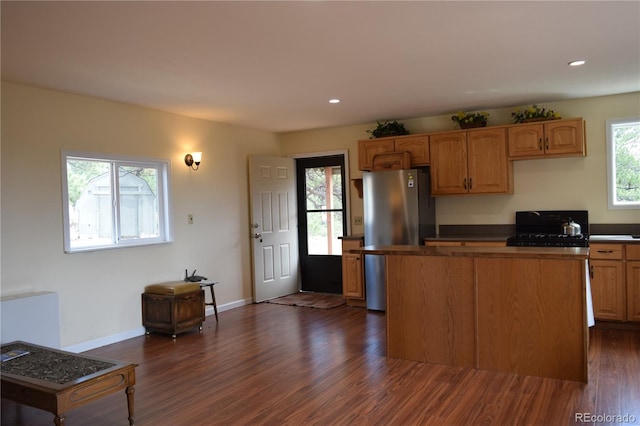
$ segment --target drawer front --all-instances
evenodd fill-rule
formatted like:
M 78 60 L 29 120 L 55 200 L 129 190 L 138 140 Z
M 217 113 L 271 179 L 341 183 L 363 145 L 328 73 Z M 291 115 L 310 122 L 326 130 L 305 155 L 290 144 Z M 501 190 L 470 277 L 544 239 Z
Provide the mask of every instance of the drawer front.
M 630 244 L 626 245 L 626 259 L 629 260 L 640 260 L 640 244 Z
M 362 247 L 363 243 L 361 239 L 343 239 L 342 242 L 342 248 L 343 252 L 354 249 L 358 249 L 358 248 Z
M 592 259 L 623 259 L 623 245 L 619 244 L 590 244 L 590 253 L 589 257 Z

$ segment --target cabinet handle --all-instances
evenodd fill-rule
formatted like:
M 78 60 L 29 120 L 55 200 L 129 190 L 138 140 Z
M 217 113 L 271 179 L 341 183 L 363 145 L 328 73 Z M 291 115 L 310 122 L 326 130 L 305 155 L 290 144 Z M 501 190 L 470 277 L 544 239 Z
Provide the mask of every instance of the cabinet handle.
M 467 178 L 464 178 L 463 181 L 463 186 L 466 191 L 467 189 Z
M 547 136 L 545 139 L 545 146 L 546 150 L 549 150 L 549 139 Z
M 597 250 L 598 253 L 606 254 L 610 254 L 614 252 L 613 250 Z
M 472 188 L 472 178 L 469 178 L 469 190 L 473 189 Z
M 590 265 L 589 271 L 590 271 L 589 273 L 592 280 L 594 277 L 594 269 L 593 265 Z
M 543 138 L 539 138 L 539 150 L 541 151 L 543 150 L 542 139 Z

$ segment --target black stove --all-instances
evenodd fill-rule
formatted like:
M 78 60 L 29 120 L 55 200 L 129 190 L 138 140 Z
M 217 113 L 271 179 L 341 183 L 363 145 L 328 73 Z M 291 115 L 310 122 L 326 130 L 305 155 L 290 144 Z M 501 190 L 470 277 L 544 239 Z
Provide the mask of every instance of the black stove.
M 507 238 L 507 246 L 534 247 L 589 247 L 589 233 L 588 211 L 582 210 L 555 210 L 553 211 L 520 211 L 516 212 L 516 234 Z M 562 225 L 572 220 L 581 226 L 582 235 L 566 235 L 562 233 Z

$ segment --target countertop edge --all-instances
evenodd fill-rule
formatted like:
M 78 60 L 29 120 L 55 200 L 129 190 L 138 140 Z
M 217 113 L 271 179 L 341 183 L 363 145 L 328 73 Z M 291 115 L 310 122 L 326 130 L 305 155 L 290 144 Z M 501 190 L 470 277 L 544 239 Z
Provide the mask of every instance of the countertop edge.
M 391 245 L 389 246 L 367 246 L 357 249 L 348 250 L 348 252 L 372 255 L 400 255 L 423 256 L 448 256 L 471 257 L 509 257 L 532 258 L 554 258 L 568 260 L 576 259 L 579 260 L 586 260 L 589 256 L 589 248 L 559 247 L 548 248 L 546 247 L 467 247 L 463 246 L 449 247 L 420 246 L 412 245 Z

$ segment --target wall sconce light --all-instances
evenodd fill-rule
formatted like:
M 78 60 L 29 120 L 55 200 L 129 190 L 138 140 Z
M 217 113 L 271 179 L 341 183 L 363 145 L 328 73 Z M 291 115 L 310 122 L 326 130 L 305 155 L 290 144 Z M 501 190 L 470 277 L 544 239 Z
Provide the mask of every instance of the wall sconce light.
M 186 154 L 185 157 L 185 164 L 192 169 L 197 171 L 201 162 L 202 154 L 202 152 L 194 152 L 191 154 Z M 192 166 L 195 164 L 195 167 Z

